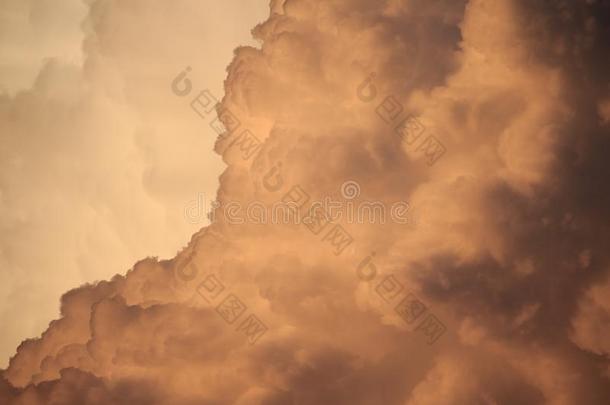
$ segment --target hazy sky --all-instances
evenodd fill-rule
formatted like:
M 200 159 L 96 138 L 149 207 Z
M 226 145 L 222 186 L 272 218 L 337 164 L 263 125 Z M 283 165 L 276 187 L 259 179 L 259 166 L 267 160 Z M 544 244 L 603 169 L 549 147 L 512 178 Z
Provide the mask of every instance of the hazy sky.
M 1 0 L 0 5 L 0 173 L 0 326 L 0 366 L 5 366 L 21 340 L 39 335 L 59 313 L 59 298 L 66 290 L 127 271 L 138 259 L 148 256 L 171 257 L 189 241 L 191 235 L 207 222 L 203 209 L 194 208 L 186 219 L 184 209 L 202 193 L 208 202 L 215 198 L 217 179 L 225 165 L 212 150 L 216 132 L 189 107 L 190 100 L 179 98 L 171 90 L 172 79 L 190 65 L 194 93 L 209 88 L 219 99 L 223 94 L 222 86 L 235 46 L 253 44 L 250 30 L 269 15 L 267 0 L 253 0 L 152 2 L 141 8 L 142 2 L 104 4 L 79 0 Z

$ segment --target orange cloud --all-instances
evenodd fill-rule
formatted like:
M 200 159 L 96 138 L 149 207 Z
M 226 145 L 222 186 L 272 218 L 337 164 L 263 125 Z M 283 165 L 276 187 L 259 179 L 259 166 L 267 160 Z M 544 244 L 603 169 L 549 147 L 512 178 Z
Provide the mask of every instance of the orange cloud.
M 604 2 L 532 4 L 515 0 L 426 1 L 272 0 L 270 18 L 252 31 L 262 48 L 239 47 L 228 69 L 224 97 L 216 110 L 226 129 L 214 146 L 228 166 L 220 179 L 217 213 L 232 203 L 258 202 L 268 210 L 280 201 L 309 219 L 303 223 L 230 223 L 223 214 L 193 236 L 188 246 L 170 261 L 143 260 L 124 276 L 73 290 L 62 299 L 62 315 L 40 338 L 23 343 L 5 373 L 1 392 L 9 403 L 111 403 L 122 392 L 135 403 L 318 404 L 574 404 L 606 404 L 610 398 L 605 320 L 609 317 L 606 295 L 608 194 L 605 186 L 607 138 L 598 115 L 598 104 L 607 97 L 607 73 L 608 61 L 599 56 L 610 11 Z M 406 200 L 423 218 L 415 227 L 399 223 L 356 223 L 333 219 L 311 206 L 328 195 L 345 204 L 375 200 L 387 205 Z M 252 157 L 240 146 L 254 135 L 261 145 Z M 358 185 L 358 194 L 341 190 L 346 181 Z

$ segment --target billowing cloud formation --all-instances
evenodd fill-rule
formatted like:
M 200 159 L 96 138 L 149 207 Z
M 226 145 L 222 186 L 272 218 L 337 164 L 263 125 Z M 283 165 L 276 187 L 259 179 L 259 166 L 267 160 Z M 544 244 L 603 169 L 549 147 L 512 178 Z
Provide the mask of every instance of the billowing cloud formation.
M 217 177 L 225 167 L 218 156 L 202 160 L 200 151 L 211 151 L 216 133 L 170 90 L 171 78 L 188 65 L 192 66 L 192 83 L 220 95 L 227 65 L 233 57 L 233 47 L 250 41 L 250 27 L 266 17 L 266 4 L 253 2 L 246 6 L 235 0 L 220 5 L 213 1 L 185 0 L 171 7 L 161 2 L 92 2 L 91 6 L 80 0 L 50 1 L 9 0 L 0 2 L 0 90 L 8 90 L 0 98 L 0 204 L 3 214 L 0 220 L 0 324 L 4 327 L 0 339 L 0 367 L 5 367 L 19 342 L 30 336 L 38 336 L 59 313 L 58 298 L 69 288 L 124 272 L 138 259 L 149 256 L 172 257 L 207 220 L 204 212 L 184 218 L 185 203 L 201 192 L 213 198 L 217 188 Z
M 215 145 L 228 166 L 221 178 L 215 223 L 195 234 L 187 248 L 171 261 L 142 260 L 126 275 L 68 292 L 62 299 L 62 315 L 39 339 L 23 342 L 5 373 L 2 393 L 7 403 L 45 403 L 272 404 L 607 404 L 610 398 L 607 225 L 610 194 L 606 191 L 608 136 L 606 106 L 609 96 L 607 44 L 610 10 L 608 2 L 529 2 L 517 0 L 424 1 L 281 0 L 271 2 L 271 17 L 253 31 L 263 48 L 239 48 L 231 65 L 218 113 L 227 129 Z M 383 224 L 355 223 L 345 218 L 331 223 L 309 206 L 328 195 L 350 204 L 405 202 L 425 215 L 415 228 L 395 221 Z M 313 217 L 304 224 L 230 224 L 223 210 L 230 204 L 257 200 L 266 207 L 288 200 Z M 346 193 L 346 181 L 359 188 Z

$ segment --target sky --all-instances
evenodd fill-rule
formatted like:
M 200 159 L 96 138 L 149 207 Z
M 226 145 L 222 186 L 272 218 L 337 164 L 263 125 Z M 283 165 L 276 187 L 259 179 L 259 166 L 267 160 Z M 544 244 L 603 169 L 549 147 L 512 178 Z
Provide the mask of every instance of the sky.
M 252 3 L 91 0 L 60 12 L 52 3 L 37 3 L 26 13 L 49 30 L 64 30 L 70 15 L 80 22 L 81 47 L 71 45 L 69 32 L 56 36 L 62 55 L 31 68 L 32 77 L 16 66 L 35 63 L 26 41 L 51 49 L 14 22 L 2 37 L 13 63 L 1 63 L 8 79 L 0 104 L 3 224 L 2 261 L 5 300 L 3 320 L 17 331 L 2 344 L 16 349 L 0 378 L 0 402 L 10 404 L 204 404 L 269 405 L 606 404 L 610 402 L 610 289 L 608 161 L 610 146 L 610 2 L 606 0 L 550 1 L 502 0 L 272 0 L 259 10 Z M 14 20 L 21 6 L 14 6 L 6 18 Z

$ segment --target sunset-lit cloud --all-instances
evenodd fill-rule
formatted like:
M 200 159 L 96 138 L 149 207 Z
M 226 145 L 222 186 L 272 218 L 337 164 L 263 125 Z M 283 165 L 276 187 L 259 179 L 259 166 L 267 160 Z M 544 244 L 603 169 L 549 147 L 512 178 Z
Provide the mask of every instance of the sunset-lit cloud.
M 205 112 L 205 126 L 217 115 L 224 126 L 213 147 L 227 166 L 219 180 L 212 223 L 195 233 L 187 246 L 171 260 L 143 259 L 124 275 L 71 290 L 61 298 L 61 317 L 52 323 L 41 338 L 23 342 L 3 374 L 0 397 L 9 404 L 74 404 L 382 404 L 606 404 L 610 398 L 608 231 L 607 153 L 610 142 L 607 125 L 609 4 L 605 1 L 536 3 L 517 0 L 331 0 L 273 0 L 269 18 L 251 31 L 261 48 L 242 46 L 235 50 L 219 105 Z M 190 11 L 152 7 L 142 1 L 97 1 L 89 5 L 82 78 L 99 77 L 92 91 L 135 101 L 139 118 L 148 123 L 164 104 L 169 112 L 157 121 L 165 129 L 214 105 L 189 62 L 180 66 L 152 57 L 158 49 L 172 48 L 179 40 L 160 29 L 157 40 L 139 48 L 136 32 L 121 21 Z M 377 202 L 384 208 L 403 201 L 417 213 L 417 223 L 354 221 L 332 215 L 315 203 L 328 197 L 345 207 Z M 166 217 L 168 226 L 185 220 L 194 197 L 171 189 L 153 169 L 143 180 L 152 195 L 181 204 L 176 217 Z M 267 213 L 283 203 L 283 215 L 299 215 L 302 221 L 231 221 L 226 214 L 228 207 L 248 207 L 254 202 Z M 184 156 L 196 152 L 172 137 L 147 158 L 178 168 Z M 112 105 L 78 133 L 134 126 Z M 163 133 L 136 125 L 138 145 L 152 145 Z M 64 76 L 52 68 L 37 80 L 41 89 L 57 86 Z M 178 177 L 189 183 L 198 167 L 181 167 Z M 100 68 L 108 53 L 116 58 L 115 71 Z M 88 101 L 72 95 L 75 104 L 86 118 Z M 123 200 L 136 208 L 142 203 L 130 195 Z M 151 232 L 143 226 L 134 237 Z
M 226 68 L 237 45 L 250 43 L 250 26 L 266 18 L 265 0 L 245 6 L 238 1 L 219 2 L 192 0 L 170 6 L 160 2 L 99 2 L 35 0 L 9 0 L 0 2 L 0 92 L 0 133 L 0 204 L 3 213 L 0 219 L 0 323 L 4 329 L 0 337 L 0 367 L 5 367 L 22 339 L 39 336 L 59 313 L 59 297 L 69 289 L 126 272 L 138 259 L 150 256 L 169 258 L 188 243 L 191 234 L 208 222 L 204 216 L 197 224 L 184 220 L 184 201 L 198 191 L 214 197 L 224 164 L 211 150 L 217 133 L 190 114 L 191 110 L 173 95 L 167 80 L 189 64 L 193 66 L 192 81 L 220 95 Z

